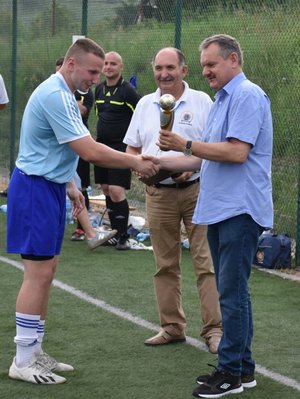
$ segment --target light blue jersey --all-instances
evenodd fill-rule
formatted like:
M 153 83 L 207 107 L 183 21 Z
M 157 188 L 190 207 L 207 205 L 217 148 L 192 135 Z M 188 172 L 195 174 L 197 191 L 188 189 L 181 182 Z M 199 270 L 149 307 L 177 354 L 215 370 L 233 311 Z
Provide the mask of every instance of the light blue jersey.
M 62 75 L 59 72 L 50 76 L 47 80 L 40 84 L 32 94 L 25 109 L 22 122 L 21 129 L 19 152 L 18 157 L 16 162 L 16 166 L 27 175 L 43 176 L 47 180 L 58 183 L 65 183 L 70 181 L 75 174 L 78 161 L 78 155 L 69 147 L 68 143 L 74 140 L 90 135 L 88 130 L 83 123 L 77 103 L 73 94 L 67 85 Z
M 273 227 L 273 211 L 271 177 L 272 145 L 273 131 L 269 97 L 258 86 L 246 79 L 244 74 L 240 73 L 225 86 L 217 92 L 214 103 L 210 112 L 202 140 L 206 142 L 223 142 L 231 138 L 235 138 L 241 141 L 248 143 L 252 146 L 247 159 L 243 164 L 211 161 L 206 160 L 202 162 L 201 175 L 201 188 L 193 220 L 197 224 L 213 224 L 243 214 L 248 214 L 262 227 L 269 228 Z

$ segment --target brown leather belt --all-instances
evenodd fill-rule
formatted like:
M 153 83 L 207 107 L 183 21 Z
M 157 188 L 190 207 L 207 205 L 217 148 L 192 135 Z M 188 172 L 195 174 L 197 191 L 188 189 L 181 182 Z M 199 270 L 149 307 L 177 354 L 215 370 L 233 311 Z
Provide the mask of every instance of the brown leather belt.
M 157 188 L 172 188 L 183 189 L 188 187 L 194 184 L 199 182 L 199 180 L 201 179 L 197 178 L 196 179 L 189 181 L 175 183 L 169 184 L 156 183 L 154 186 Z

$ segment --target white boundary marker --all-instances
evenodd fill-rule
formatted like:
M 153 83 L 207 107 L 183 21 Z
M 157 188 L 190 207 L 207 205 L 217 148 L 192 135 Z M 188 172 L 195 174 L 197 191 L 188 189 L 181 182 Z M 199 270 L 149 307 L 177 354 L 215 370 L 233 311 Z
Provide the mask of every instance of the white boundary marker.
M 142 327 L 154 331 L 158 331 L 160 327 L 156 324 L 152 323 L 121 309 L 113 306 L 102 300 L 94 298 L 82 291 L 60 281 L 55 279 L 52 285 L 88 303 L 92 304 L 101 309 Z M 263 366 L 256 364 L 256 372 L 278 383 L 295 389 L 300 392 L 300 382 L 293 379 L 267 369 Z M 186 343 L 202 351 L 207 351 L 206 345 L 197 339 L 187 336 Z M 0 256 L 0 261 L 10 265 L 20 270 L 23 270 L 23 266 L 21 262 L 16 261 Z
M 256 269 L 256 270 L 269 274 L 277 276 L 286 280 L 297 281 L 295 282 L 300 282 L 300 275 L 289 274 L 281 271 L 279 270 L 270 269 L 262 268 L 255 266 L 252 267 Z

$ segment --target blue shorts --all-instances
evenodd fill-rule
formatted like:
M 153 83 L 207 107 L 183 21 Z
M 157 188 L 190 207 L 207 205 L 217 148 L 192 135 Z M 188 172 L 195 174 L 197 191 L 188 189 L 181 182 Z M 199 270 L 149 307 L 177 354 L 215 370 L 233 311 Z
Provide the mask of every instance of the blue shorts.
M 17 168 L 15 168 L 11 178 L 8 190 L 7 225 L 7 252 L 28 255 L 52 257 L 60 254 L 64 234 L 66 213 L 66 185 L 52 182 L 40 176 L 30 176 L 25 174 Z

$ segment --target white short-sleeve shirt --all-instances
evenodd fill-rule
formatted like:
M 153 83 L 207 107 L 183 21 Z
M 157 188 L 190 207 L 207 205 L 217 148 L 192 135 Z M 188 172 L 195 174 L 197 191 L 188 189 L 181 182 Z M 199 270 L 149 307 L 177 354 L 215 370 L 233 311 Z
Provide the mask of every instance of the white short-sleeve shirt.
M 1 74 L 0 75 L 0 104 L 6 104 L 10 101 L 9 100 L 6 89 L 4 81 Z
M 135 147 L 142 147 L 142 153 L 157 156 L 174 156 L 179 154 L 174 151 L 161 152 L 157 144 L 159 138 L 160 122 L 160 108 L 159 101 L 161 93 L 159 88 L 155 92 L 141 98 L 135 110 L 126 134 L 123 141 L 128 145 Z M 172 130 L 188 140 L 201 141 L 202 135 L 208 114 L 212 104 L 211 98 L 204 92 L 194 90 L 189 88 L 188 84 L 184 82 L 184 91 L 182 95 L 176 102 L 173 127 Z M 191 179 L 195 179 L 194 175 Z

